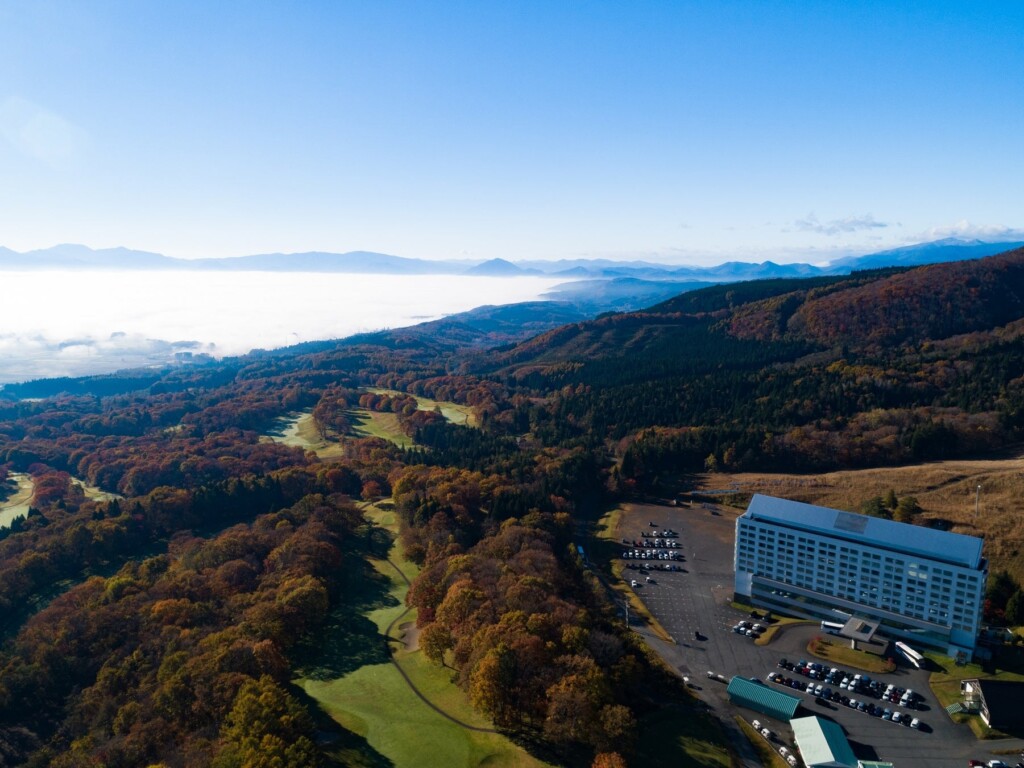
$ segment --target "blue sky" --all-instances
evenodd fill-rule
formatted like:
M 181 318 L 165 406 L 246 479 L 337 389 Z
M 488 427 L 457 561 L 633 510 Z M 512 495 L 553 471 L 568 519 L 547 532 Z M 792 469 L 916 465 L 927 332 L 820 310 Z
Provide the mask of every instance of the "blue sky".
M 359 2 L 2 1 L 0 14 L 0 244 L 21 251 L 72 241 L 98 247 L 125 246 L 183 257 L 317 250 L 372 250 L 419 258 L 634 258 L 696 264 L 730 260 L 817 261 L 951 235 L 1024 240 L 1024 3 L 862 2 Z

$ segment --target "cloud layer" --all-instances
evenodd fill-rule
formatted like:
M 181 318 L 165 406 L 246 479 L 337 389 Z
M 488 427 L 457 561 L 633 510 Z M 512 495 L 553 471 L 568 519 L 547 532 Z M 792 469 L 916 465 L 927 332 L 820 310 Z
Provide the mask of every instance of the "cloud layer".
M 794 222 L 795 228 L 800 231 L 809 232 L 831 236 L 866 231 L 889 227 L 888 223 L 878 221 L 870 214 L 848 217 L 825 222 L 821 222 L 814 213 L 810 213 L 804 218 Z
M 960 220 L 954 224 L 930 228 L 917 237 L 914 241 L 927 241 L 952 237 L 966 239 L 977 239 L 992 242 L 1024 241 L 1024 229 L 995 225 L 978 225 L 965 220 Z

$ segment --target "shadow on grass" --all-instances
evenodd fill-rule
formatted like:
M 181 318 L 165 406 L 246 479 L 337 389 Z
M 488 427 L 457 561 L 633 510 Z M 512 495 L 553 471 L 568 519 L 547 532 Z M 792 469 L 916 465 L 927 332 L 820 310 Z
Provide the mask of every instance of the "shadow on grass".
M 359 556 L 368 556 L 380 559 L 387 559 L 389 553 L 395 538 L 394 534 L 384 528 L 369 523 L 358 528 L 355 536 L 347 540 L 344 546 L 344 551 Z
M 393 768 L 394 762 L 374 749 L 365 738 L 342 727 L 323 709 L 318 701 L 310 696 L 301 687 L 293 686 L 290 693 L 302 703 L 313 718 L 317 731 L 316 740 L 322 754 L 326 759 L 326 764 L 332 768 L 344 766 L 352 766 L 356 768 Z
M 707 768 L 729 768 L 732 762 L 721 725 L 707 713 L 695 711 L 693 707 L 678 703 L 673 703 L 648 713 L 639 720 L 635 755 L 637 765 L 652 766 L 670 765 L 679 768 L 696 767 Z
M 390 592 L 392 581 L 371 567 L 368 563 L 360 561 L 358 569 L 349 574 L 342 601 L 334 608 L 319 631 L 299 643 L 293 653 L 293 661 L 300 674 L 312 680 L 335 680 L 366 665 L 388 663 L 390 659 L 384 639 L 376 624 L 364 615 L 372 611 L 401 605 Z

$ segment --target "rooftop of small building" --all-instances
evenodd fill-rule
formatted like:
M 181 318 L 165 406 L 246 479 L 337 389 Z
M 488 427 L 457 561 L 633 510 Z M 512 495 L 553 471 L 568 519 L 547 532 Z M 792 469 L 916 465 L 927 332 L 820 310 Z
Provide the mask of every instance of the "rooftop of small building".
M 812 532 L 853 542 L 896 551 L 908 556 L 917 556 L 977 570 L 981 566 L 983 539 L 975 537 L 892 521 L 760 494 L 754 494 L 742 518 L 767 520 Z
M 814 716 L 793 719 L 790 724 L 793 730 L 795 739 L 805 764 L 809 766 L 846 766 L 854 768 L 858 762 L 841 728 L 837 723 Z
M 790 720 L 802 704 L 801 699 L 770 687 L 762 682 L 748 679 L 735 675 L 728 683 L 727 692 L 730 696 L 737 697 L 756 704 L 763 708 L 774 710 L 774 714 L 781 719 Z

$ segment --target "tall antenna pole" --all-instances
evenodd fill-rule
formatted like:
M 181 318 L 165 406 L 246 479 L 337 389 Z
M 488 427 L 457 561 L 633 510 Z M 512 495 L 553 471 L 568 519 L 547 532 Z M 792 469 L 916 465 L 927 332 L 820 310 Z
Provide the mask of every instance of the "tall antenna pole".
M 979 514 L 980 498 L 980 494 L 981 486 L 979 483 L 976 490 L 976 503 L 975 518 L 977 519 Z

